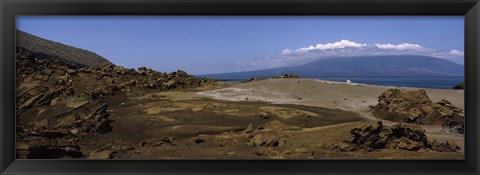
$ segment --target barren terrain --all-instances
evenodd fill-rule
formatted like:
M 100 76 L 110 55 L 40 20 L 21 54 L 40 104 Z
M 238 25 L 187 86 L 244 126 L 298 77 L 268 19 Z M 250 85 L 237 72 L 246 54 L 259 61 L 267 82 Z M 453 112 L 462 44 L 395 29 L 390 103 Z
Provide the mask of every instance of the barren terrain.
M 22 76 L 17 81 L 17 98 L 25 100 L 18 102 L 17 129 L 17 158 L 69 158 L 92 159 L 463 159 L 464 139 L 462 134 L 448 133 L 441 124 L 418 124 L 398 125 L 398 121 L 377 118 L 372 112 L 370 106 L 378 105 L 381 94 L 395 87 L 374 86 L 361 84 L 332 82 L 315 79 L 289 78 L 268 79 L 241 83 L 216 82 L 207 80 L 198 80 L 181 72 L 173 74 L 159 74 L 146 69 L 128 70 L 117 67 L 109 67 L 100 69 L 95 69 L 65 70 L 68 77 L 63 82 L 49 81 L 55 76 L 60 77 L 64 74 L 43 76 L 44 72 Z M 434 105 L 443 100 L 449 101 L 456 109 L 464 109 L 464 90 L 449 90 L 425 89 L 426 94 Z M 50 95 L 35 95 L 39 88 L 48 84 L 52 87 L 59 87 Z M 414 88 L 399 88 L 404 90 L 400 94 L 418 90 Z M 138 82 L 129 84 L 129 76 Z M 105 83 L 90 87 L 101 80 Z M 46 69 L 38 67 L 35 71 Z M 103 90 L 95 90 L 104 86 Z

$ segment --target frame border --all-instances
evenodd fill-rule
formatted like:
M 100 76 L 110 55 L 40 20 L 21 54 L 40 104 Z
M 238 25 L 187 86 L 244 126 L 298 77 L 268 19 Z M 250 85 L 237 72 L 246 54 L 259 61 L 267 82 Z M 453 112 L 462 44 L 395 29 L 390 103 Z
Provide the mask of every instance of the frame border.
M 479 93 L 480 57 L 480 5 L 479 0 L 325 0 L 243 0 L 231 0 L 227 1 L 217 0 L 138 0 L 104 0 L 100 1 L 88 0 L 0 0 L 0 37 L 2 41 L 0 45 L 0 85 L 0 168 L 0 174 L 159 174 L 265 174 L 382 174 L 479 174 L 480 167 L 479 120 Z M 294 15 L 452 15 L 461 15 L 465 17 L 465 116 L 465 160 L 309 160 L 172 160 L 28 160 L 15 160 L 15 34 L 15 15 Z

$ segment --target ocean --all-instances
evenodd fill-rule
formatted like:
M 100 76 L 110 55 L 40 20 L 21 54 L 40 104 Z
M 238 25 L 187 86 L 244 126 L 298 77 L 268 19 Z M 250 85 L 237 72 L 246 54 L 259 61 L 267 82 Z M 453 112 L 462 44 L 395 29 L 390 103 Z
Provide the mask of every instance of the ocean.
M 389 86 L 406 87 L 426 88 L 441 89 L 452 89 L 456 85 L 460 83 L 464 82 L 464 77 L 458 78 L 315 78 L 317 79 L 333 81 L 345 82 L 349 80 L 353 83 L 357 83 L 373 85 Z M 247 79 L 226 79 L 224 81 L 228 81 L 239 82 Z

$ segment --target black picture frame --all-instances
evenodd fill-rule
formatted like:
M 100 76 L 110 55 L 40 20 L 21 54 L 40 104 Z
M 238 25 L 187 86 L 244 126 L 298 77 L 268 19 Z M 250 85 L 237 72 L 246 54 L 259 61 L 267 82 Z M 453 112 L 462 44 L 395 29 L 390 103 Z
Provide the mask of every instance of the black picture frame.
M 0 0 L 1 23 L 0 70 L 0 174 L 7 174 L 466 174 L 471 175 L 480 173 L 479 114 L 479 84 L 480 66 L 479 62 L 480 54 L 480 4 L 478 0 L 275 0 L 154 0 L 24 0 Z M 196 161 L 190 160 L 15 160 L 15 19 L 15 15 L 463 15 L 465 19 L 465 130 L 465 160 L 254 160 L 200 160 Z

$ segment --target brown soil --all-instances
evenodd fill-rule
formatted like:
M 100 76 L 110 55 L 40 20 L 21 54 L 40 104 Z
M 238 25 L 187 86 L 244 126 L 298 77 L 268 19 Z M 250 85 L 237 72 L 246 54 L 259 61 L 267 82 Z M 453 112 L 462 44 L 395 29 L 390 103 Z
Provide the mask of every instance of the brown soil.
M 444 133 L 440 127 L 431 125 L 420 126 L 412 132 L 428 140 L 428 145 L 409 150 L 401 149 L 405 146 L 397 146 L 412 139 L 408 137 L 401 138 L 402 142 L 389 138 L 387 146 L 379 148 L 371 148 L 359 146 L 354 150 L 347 149 L 354 146 L 352 129 L 363 128 L 373 120 L 377 120 L 368 110 L 368 106 L 377 103 L 377 97 L 388 88 L 368 85 L 325 83 L 321 81 L 293 78 L 282 78 L 254 81 L 246 83 L 227 83 L 195 78 L 181 71 L 173 73 L 160 73 L 144 68 L 134 70 L 111 66 L 100 68 L 76 68 L 68 65 L 61 67 L 55 64 L 36 60 L 34 66 L 17 67 L 17 158 L 134 159 L 463 159 L 463 136 Z M 427 90 L 434 102 L 446 98 L 459 108 L 463 109 L 463 92 L 454 91 Z M 451 145 L 458 145 L 458 151 L 443 152 Z M 385 121 L 385 127 L 395 127 L 395 121 Z M 370 139 L 377 137 L 378 133 L 370 133 L 363 136 Z M 21 59 L 21 64 L 31 64 L 30 59 Z M 54 69 L 56 73 L 52 74 L 50 69 Z

